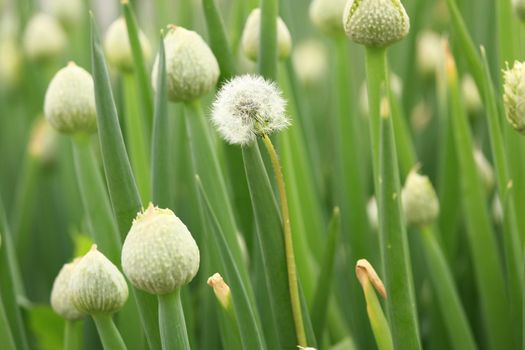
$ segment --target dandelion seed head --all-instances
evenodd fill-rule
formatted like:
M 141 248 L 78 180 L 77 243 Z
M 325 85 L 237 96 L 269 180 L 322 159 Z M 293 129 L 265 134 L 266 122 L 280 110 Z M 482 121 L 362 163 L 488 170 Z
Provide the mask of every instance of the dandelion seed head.
M 222 87 L 218 93 L 212 107 L 212 121 L 220 134 L 228 143 L 233 144 L 246 145 L 254 142 L 257 136 L 274 133 L 287 127 L 290 123 L 285 113 L 286 104 L 277 85 L 259 76 L 251 75 L 243 75 L 233 79 Z

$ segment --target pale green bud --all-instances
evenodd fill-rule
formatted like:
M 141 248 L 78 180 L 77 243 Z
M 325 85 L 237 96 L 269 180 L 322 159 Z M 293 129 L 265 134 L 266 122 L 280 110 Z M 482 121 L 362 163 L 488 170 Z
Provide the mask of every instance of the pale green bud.
M 198 33 L 176 26 L 170 26 L 169 30 L 165 37 L 164 41 L 166 57 L 166 68 L 167 76 L 168 98 L 174 102 L 194 100 L 208 93 L 216 84 L 218 80 L 220 72 L 218 63 L 213 53 L 206 43 Z M 158 67 L 158 54 L 153 67 L 152 78 L 152 84 L 155 89 Z
M 370 47 L 385 47 L 404 38 L 408 34 L 410 26 L 409 18 L 403 6 L 399 0 L 348 0 L 343 15 L 343 23 L 346 34 L 355 42 Z
M 444 57 L 441 37 L 437 33 L 430 31 L 424 31 L 417 35 L 416 57 L 419 71 L 426 76 L 434 76 L 439 69 L 443 62 Z
M 243 52 L 248 58 L 254 61 L 257 61 L 259 55 L 260 39 L 261 13 L 260 9 L 256 7 L 249 15 L 246 21 L 241 40 Z M 292 46 L 292 41 L 290 33 L 286 25 L 282 19 L 278 16 L 277 21 L 277 52 L 279 60 L 287 58 L 290 54 Z
M 97 130 L 95 97 L 94 92 L 94 83 L 91 75 L 85 70 L 72 62 L 65 67 L 58 71 L 50 82 L 46 93 L 44 105 L 44 112 L 47 119 L 52 126 L 57 130 L 61 132 L 70 134 L 77 133 L 93 133 Z
M 97 250 L 96 245 L 93 245 L 90 251 L 78 261 L 74 269 L 70 278 L 70 287 L 73 304 L 80 310 L 91 315 L 96 314 L 112 314 L 120 310 L 125 303 L 128 297 L 128 288 L 125 280 L 122 274 L 113 263 Z
M 515 61 L 512 69 L 507 68 L 504 72 L 504 104 L 505 106 L 507 119 L 513 128 L 523 134 L 525 134 L 525 63 Z
M 124 18 L 120 17 L 111 24 L 106 32 L 104 40 L 104 48 L 108 62 L 112 67 L 122 72 L 131 72 L 134 68 L 134 64 L 131 46 L 129 40 L 126 23 Z M 149 42 L 143 31 L 139 30 L 139 41 L 144 59 L 147 63 L 151 58 L 151 50 Z
M 73 262 L 64 264 L 54 281 L 51 293 L 51 306 L 56 313 L 65 319 L 71 321 L 81 319 L 85 314 L 81 311 L 73 304 L 70 283 L 72 274 L 79 260 L 80 259 L 75 259 Z
M 467 110 L 470 114 L 474 114 L 480 111 L 482 107 L 482 101 L 478 90 L 474 80 L 472 76 L 467 74 L 462 77 L 461 86 L 462 93 L 464 100 L 465 106 Z
M 474 151 L 474 157 L 476 165 L 477 170 L 483 184 L 488 193 L 491 191 L 495 183 L 494 171 L 491 165 L 483 153 L 478 147 Z
M 82 0 L 51 0 L 46 2 L 46 8 L 49 12 L 52 15 L 66 28 L 71 28 L 80 26 L 83 18 L 82 18 L 84 14 L 87 15 L 87 12 L 85 12 L 84 4 Z
M 344 34 L 344 30 L 342 20 L 341 21 L 347 0 L 313 0 L 310 5 L 309 14 L 311 20 L 317 28 L 329 35 L 333 35 Z
M 23 39 L 24 49 L 26 54 L 31 60 L 38 61 L 46 61 L 51 60 L 60 55 L 65 47 L 66 41 L 66 34 L 58 22 L 54 17 L 43 13 L 40 13 L 33 16 L 29 21 L 26 28 Z
M 327 51 L 323 43 L 317 40 L 308 40 L 301 43 L 294 48 L 292 56 L 293 65 L 298 78 L 304 85 L 308 86 L 314 84 L 319 81 L 325 76 L 328 66 Z
M 407 224 L 421 227 L 431 224 L 437 217 L 439 213 L 439 202 L 435 191 L 428 177 L 420 175 L 415 171 L 411 171 L 406 180 L 402 192 L 401 200 L 405 217 Z
M 20 75 L 22 64 L 22 56 L 18 46 L 14 38 L 7 38 L 0 42 L 0 86 L 11 87 L 16 86 L 20 79 Z
M 133 285 L 137 288 L 152 294 L 161 295 L 168 294 L 189 283 L 197 273 L 200 261 L 200 254 L 196 243 L 188 229 L 180 219 L 170 209 L 160 209 L 151 204 L 145 211 L 137 215 L 127 236 L 122 249 L 122 265 L 124 272 Z
M 55 161 L 57 145 L 57 133 L 51 126 L 45 118 L 39 118 L 35 123 L 32 129 L 28 145 L 28 152 L 33 158 L 38 160 L 42 165 L 48 165 Z
M 521 21 L 525 21 L 525 0 L 512 0 L 512 5 L 515 12 Z
M 500 224 L 504 223 L 503 222 L 504 217 L 504 213 L 502 205 L 498 194 L 496 193 L 493 198 L 492 204 L 491 207 L 492 215 L 495 223 Z

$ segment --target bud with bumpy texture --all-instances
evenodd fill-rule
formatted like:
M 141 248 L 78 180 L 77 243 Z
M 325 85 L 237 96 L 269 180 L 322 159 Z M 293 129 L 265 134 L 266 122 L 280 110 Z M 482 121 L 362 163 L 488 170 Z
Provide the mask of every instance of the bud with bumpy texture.
M 343 24 L 341 19 L 345 8 L 346 0 L 315 0 L 311 2 L 309 10 L 309 16 L 314 25 L 327 34 L 332 35 L 343 34 L 344 32 Z
M 241 40 L 243 51 L 248 58 L 254 61 L 258 59 L 259 54 L 260 38 L 261 14 L 261 10 L 257 7 L 249 15 L 245 24 Z M 279 59 L 284 59 L 288 57 L 291 51 L 292 45 L 292 41 L 291 36 L 287 27 L 283 20 L 279 16 L 277 19 L 277 53 Z
M 96 119 L 96 110 L 94 90 L 94 83 L 90 74 L 85 70 L 72 62 L 67 65 L 56 73 L 49 85 L 45 96 L 44 109 L 45 116 L 51 125 L 57 130 L 61 132 L 70 134 L 75 133 L 90 133 L 95 132 L 97 128 Z
M 28 23 L 25 31 L 23 40 L 25 52 L 30 59 L 36 61 L 46 61 L 55 58 L 61 53 L 65 46 L 66 42 L 66 34 L 58 22 L 52 16 L 42 13 L 40 13 L 33 16 Z
M 130 72 L 134 70 L 134 65 L 132 51 L 128 35 L 127 26 L 124 18 L 120 17 L 112 23 L 106 32 L 104 40 L 104 49 L 109 64 L 121 72 Z M 138 36 L 140 45 L 145 61 L 149 61 L 151 57 L 151 50 L 149 42 L 147 38 L 143 32 L 139 30 Z
M 525 63 L 516 61 L 511 69 L 507 68 L 504 72 L 504 101 L 507 119 L 513 128 L 523 134 L 525 134 Z
M 124 272 L 133 285 L 137 288 L 152 294 L 161 295 L 170 294 L 191 281 L 198 271 L 200 260 L 200 254 L 196 243 L 188 229 L 180 219 L 169 209 L 161 209 L 151 204 L 146 210 L 137 215 L 127 236 L 122 249 L 122 265 Z
M 402 201 L 403 209 L 407 224 L 417 226 L 424 226 L 429 225 L 432 221 L 436 219 L 439 213 L 439 204 L 437 196 L 433 187 L 428 177 L 417 174 L 415 170 L 411 171 L 406 180 L 402 192 Z
M 56 313 L 65 319 L 72 321 L 77 320 L 83 317 L 85 314 L 81 311 L 73 304 L 70 286 L 71 276 L 79 259 L 76 259 L 72 262 L 64 265 L 55 279 L 53 285 L 51 293 L 51 306 Z
M 120 310 L 125 303 L 128 297 L 128 288 L 125 280 L 122 274 L 113 263 L 97 250 L 96 245 L 93 245 L 90 251 L 78 261 L 74 269 L 70 278 L 70 291 L 73 303 L 79 310 L 92 315 L 105 314 L 112 314 Z
M 257 136 L 264 136 L 286 128 L 289 124 L 285 111 L 286 101 L 282 98 L 281 93 L 276 84 L 259 76 L 249 75 L 243 75 L 233 79 L 223 86 L 217 95 L 212 108 L 212 121 L 223 139 L 232 144 L 246 145 L 254 142 Z
M 218 62 L 211 50 L 199 34 L 181 27 L 171 25 L 165 37 L 164 41 L 166 57 L 166 65 L 168 97 L 172 102 L 185 102 L 197 99 L 210 91 L 216 84 L 220 74 Z M 157 54 L 154 65 L 152 75 L 152 85 L 156 89 L 156 81 L 159 59 Z
M 385 47 L 404 38 L 408 34 L 410 26 L 409 18 L 403 6 L 399 0 L 348 0 L 343 16 L 343 23 L 346 34 L 355 42 L 370 47 Z

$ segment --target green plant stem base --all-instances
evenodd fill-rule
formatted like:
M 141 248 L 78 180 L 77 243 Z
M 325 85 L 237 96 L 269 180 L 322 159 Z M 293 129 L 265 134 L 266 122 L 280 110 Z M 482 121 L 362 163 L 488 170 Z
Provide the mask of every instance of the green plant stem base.
M 190 350 L 190 347 L 186 327 L 184 314 L 180 298 L 180 291 L 178 288 L 175 292 L 168 294 L 158 296 L 159 314 L 159 325 L 163 350 Z
M 91 315 L 94 321 L 102 343 L 105 350 L 126 350 L 127 348 L 114 322 L 113 323 L 112 315 Z

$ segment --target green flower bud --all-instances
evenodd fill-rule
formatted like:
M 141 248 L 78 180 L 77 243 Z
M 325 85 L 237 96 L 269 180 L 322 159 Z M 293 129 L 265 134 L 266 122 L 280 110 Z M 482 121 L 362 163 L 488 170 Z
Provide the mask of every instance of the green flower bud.
M 292 59 L 295 71 L 299 80 L 305 85 L 308 86 L 312 85 L 320 81 L 325 76 L 328 66 L 328 61 L 326 49 L 322 42 L 315 40 L 308 40 L 301 43 L 293 50 Z
M 28 23 L 24 35 L 23 41 L 25 53 L 32 60 L 41 62 L 51 60 L 55 58 L 61 54 L 66 44 L 66 34 L 56 19 L 49 15 L 42 13 L 40 13 L 33 16 Z
M 81 319 L 85 314 L 81 311 L 73 304 L 70 286 L 71 277 L 74 270 L 79 259 L 76 259 L 72 262 L 64 265 L 55 279 L 53 285 L 51 293 L 51 306 L 56 313 L 65 319 L 71 321 Z
M 504 104 L 505 106 L 507 119 L 513 128 L 523 134 L 525 134 L 525 63 L 515 61 L 512 69 L 507 68 L 504 72 Z
M 66 28 L 71 28 L 78 27 L 81 23 L 83 15 L 88 13 L 83 12 L 85 11 L 84 4 L 82 0 L 51 0 L 46 2 L 47 7 L 46 7 L 50 14 L 57 18 L 60 23 Z
M 408 16 L 403 6 L 399 0 L 348 0 L 343 16 L 343 23 L 346 34 L 355 42 L 370 47 L 385 47 L 404 38 L 408 34 L 410 25 Z
M 379 218 L 378 207 L 377 202 L 375 196 L 373 196 L 368 200 L 367 207 L 367 214 L 369 223 L 371 227 L 376 232 L 379 228 Z
M 186 101 L 190 101 L 198 98 L 209 92 L 216 84 L 220 74 L 218 62 L 211 50 L 199 34 L 181 27 L 171 26 L 165 37 L 164 41 L 166 57 L 166 62 L 168 97 L 172 102 Z M 152 84 L 155 89 L 158 66 L 158 54 L 154 64 L 152 75 Z
M 483 184 L 487 192 L 490 192 L 494 186 L 495 180 L 494 171 L 491 165 L 484 155 L 482 151 L 477 147 L 474 151 L 474 157 L 476 165 L 477 170 Z
M 120 17 L 111 24 L 106 32 L 104 40 L 104 48 L 108 62 L 112 67 L 123 73 L 133 71 L 134 65 L 132 51 L 128 35 L 126 22 L 124 18 Z M 151 50 L 149 42 L 143 31 L 139 31 L 139 41 L 145 61 L 149 61 L 151 58 Z
M 241 39 L 243 52 L 248 58 L 254 61 L 257 61 L 259 55 L 260 39 L 261 12 L 260 8 L 255 8 L 249 15 L 246 21 Z M 277 19 L 277 52 L 279 60 L 287 58 L 290 54 L 292 46 L 292 41 L 291 36 L 287 27 L 283 20 L 279 16 Z
M 50 82 L 46 93 L 44 105 L 44 112 L 47 119 L 52 126 L 57 130 L 61 132 L 70 134 L 75 133 L 90 133 L 95 132 L 97 128 L 96 117 L 96 111 L 94 89 L 94 83 L 90 74 L 85 70 L 72 62 L 65 67 L 58 71 Z
M 428 77 L 433 77 L 441 66 L 444 58 L 441 37 L 437 33 L 430 31 L 422 31 L 417 37 L 416 57 L 419 70 L 422 74 Z
M 120 310 L 125 303 L 128 297 L 128 288 L 125 280 L 122 274 L 113 263 L 97 250 L 96 245 L 93 245 L 90 251 L 78 261 L 70 277 L 70 291 L 73 303 L 79 310 L 89 314 L 112 314 Z
M 431 224 L 437 217 L 439 213 L 439 202 L 434 189 L 428 177 L 420 175 L 415 171 L 411 171 L 406 180 L 402 193 L 402 205 L 406 221 L 408 225 L 420 226 L 425 226 Z
M 310 3 L 309 14 L 311 20 L 317 28 L 329 35 L 336 35 L 344 33 L 342 18 L 346 3 L 347 0 L 315 0 Z
M 200 256 L 198 247 L 190 232 L 181 220 L 170 209 L 160 209 L 151 204 L 145 211 L 137 215 L 127 236 L 122 249 L 122 265 L 124 272 L 133 285 L 137 288 L 152 294 L 161 295 L 168 294 L 189 283 L 197 273 L 200 261 Z
M 474 80 L 471 75 L 467 74 L 462 77 L 461 83 L 461 87 L 462 93 L 467 111 L 470 114 L 474 114 L 478 112 L 482 109 L 482 103 L 480 95 Z
M 56 157 L 57 141 L 57 133 L 44 118 L 39 118 L 35 123 L 32 129 L 28 145 L 28 152 L 30 156 L 39 161 L 44 166 L 52 164 Z
M 1 85 L 9 88 L 13 87 L 17 85 L 20 79 L 20 75 L 22 64 L 22 56 L 18 46 L 14 38 L 6 38 L 0 42 L 0 77 Z
M 513 0 L 512 3 L 513 8 L 516 14 L 519 18 L 521 21 L 525 21 L 525 0 Z
M 491 208 L 493 219 L 496 224 L 503 224 L 504 214 L 503 208 L 501 202 L 497 193 L 496 193 L 493 198 Z

